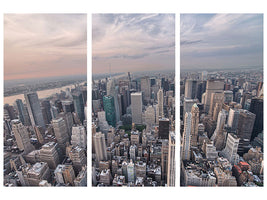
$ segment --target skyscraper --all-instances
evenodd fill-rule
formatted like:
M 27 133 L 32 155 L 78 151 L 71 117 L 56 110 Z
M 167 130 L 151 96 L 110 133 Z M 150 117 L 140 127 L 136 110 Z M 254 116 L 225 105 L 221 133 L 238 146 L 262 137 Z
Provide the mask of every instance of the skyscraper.
M 107 159 L 107 155 L 105 139 L 105 135 L 100 132 L 97 132 L 93 137 L 93 139 L 96 155 L 97 164 L 99 164 L 99 161 L 106 161 Z
M 164 89 L 160 88 L 157 94 L 158 104 L 158 116 L 159 118 L 163 118 L 164 117 L 164 113 L 163 104 L 164 103 L 163 96 L 163 90 Z
M 191 146 L 192 146 L 196 147 L 198 143 L 198 132 L 199 116 L 199 109 L 197 105 L 198 104 L 194 104 L 192 107 L 191 112 L 192 116 L 191 127 Z
M 24 95 L 28 111 L 30 118 L 32 127 L 37 125 L 45 128 L 45 124 L 42 113 L 41 109 L 40 104 L 37 93 L 35 92 L 31 93 L 28 93 Z
M 193 99 L 197 98 L 197 82 L 196 80 L 188 79 L 187 78 L 185 85 L 185 98 Z
M 25 113 L 25 109 L 23 103 L 21 99 L 17 99 L 16 102 L 16 103 L 18 110 L 19 114 L 19 118 L 23 125 L 25 125 L 25 116 L 24 118 Z
M 182 155 L 181 156 L 183 160 L 190 160 L 190 154 L 191 138 L 191 126 L 192 116 L 191 112 L 187 112 L 185 113 L 184 130 L 183 134 L 182 149 L 182 153 L 181 151 Z
M 12 129 L 13 130 L 16 141 L 16 143 L 20 151 L 24 151 L 25 154 L 27 154 L 34 150 L 34 148 L 32 144 L 30 142 L 29 134 L 27 130 L 20 121 L 15 119 L 11 121 Z
M 142 104 L 143 106 L 142 99 L 142 93 L 140 92 L 135 92 L 137 93 L 132 93 L 131 96 L 131 103 L 132 119 L 132 123 L 138 124 L 142 124 Z
M 72 94 L 73 98 L 74 105 L 75 111 L 78 115 L 81 122 L 82 124 L 85 118 L 84 111 L 84 104 L 83 97 L 81 92 L 76 92 Z
M 106 121 L 107 119 L 108 124 L 114 127 L 116 127 L 116 119 L 115 112 L 114 101 L 114 97 L 110 96 L 104 96 L 103 99 L 103 104 L 106 116 Z
M 175 142 L 175 134 L 174 132 L 170 132 L 169 137 L 169 142 L 168 155 L 167 178 L 167 186 L 175 186 Z
M 87 140 L 86 131 L 84 127 L 85 126 L 74 126 L 72 127 L 71 144 L 75 146 L 78 145 L 79 147 L 86 148 L 87 146 Z
M 45 122 L 45 124 L 50 124 L 52 119 L 51 111 L 49 110 L 51 110 L 51 106 L 49 101 L 47 100 L 45 100 L 41 102 L 43 117 Z
M 256 137 L 257 137 L 258 134 L 262 132 L 263 128 L 263 99 L 261 98 L 252 98 L 250 108 L 250 112 L 254 113 L 256 115 L 255 122 L 253 128 L 251 139 L 252 140 Z
M 147 76 L 143 77 L 141 79 L 141 90 L 143 93 L 144 97 L 144 101 L 147 103 L 149 102 L 151 94 L 150 82 L 150 78 Z
M 163 119 L 159 119 L 159 138 L 162 139 L 168 139 L 169 137 L 169 129 L 170 123 L 169 119 L 165 118 L 161 118 Z
M 56 169 L 56 168 L 59 163 L 59 156 L 57 151 L 58 145 L 57 143 L 53 142 L 49 142 L 45 144 L 44 144 L 41 149 L 40 152 L 40 160 L 47 163 L 50 169 Z
M 205 112 L 208 112 L 210 108 L 211 100 L 211 94 L 217 92 L 222 92 L 224 88 L 224 80 L 222 79 L 211 79 L 207 81 L 206 91 L 205 98 L 204 106 Z
M 240 138 L 239 143 L 238 149 L 238 153 L 239 155 L 243 155 L 248 149 L 249 151 L 249 144 L 251 137 L 254 124 L 254 123 L 256 116 L 255 114 L 243 109 L 241 111 L 240 109 L 240 114 L 238 120 L 237 133 L 237 137 Z
M 66 149 L 67 142 L 69 142 L 69 137 L 67 127 L 65 121 L 61 117 L 52 120 L 52 124 L 57 141 L 63 153 L 64 155 L 66 151 Z

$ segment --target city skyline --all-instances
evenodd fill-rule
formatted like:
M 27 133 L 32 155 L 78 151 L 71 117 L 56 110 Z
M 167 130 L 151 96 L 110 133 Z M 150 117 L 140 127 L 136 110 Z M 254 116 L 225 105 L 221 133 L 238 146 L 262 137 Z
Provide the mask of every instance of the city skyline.
M 175 61 L 174 63 L 175 51 L 175 22 L 174 24 L 175 14 L 92 14 L 92 63 L 93 67 L 92 70 L 93 74 L 103 73 L 103 71 L 108 72 L 110 67 L 112 72 L 119 73 L 117 72 L 138 71 L 143 71 L 144 68 L 147 71 L 164 68 L 167 69 L 174 69 Z
M 87 65 L 87 58 L 86 54 L 87 50 L 87 25 L 86 14 L 4 14 L 4 21 L 4 80 L 22 79 L 48 77 L 75 75 L 86 75 Z
M 180 46 L 181 70 L 190 69 L 215 69 L 232 68 L 257 67 L 263 67 L 263 14 L 181 14 L 180 22 Z

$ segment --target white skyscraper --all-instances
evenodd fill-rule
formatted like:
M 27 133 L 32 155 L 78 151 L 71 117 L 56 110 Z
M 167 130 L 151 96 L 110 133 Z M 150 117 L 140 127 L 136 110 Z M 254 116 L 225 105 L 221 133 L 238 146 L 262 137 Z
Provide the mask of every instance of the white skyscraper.
M 190 146 L 191 140 L 191 124 L 192 116 L 191 112 L 187 112 L 185 113 L 184 130 L 183 134 L 182 149 L 182 159 L 185 160 L 190 160 L 190 148 L 191 144 Z
M 135 92 L 137 93 L 132 93 L 131 96 L 131 103 L 132 119 L 132 123 L 138 124 L 142 124 L 142 104 L 143 106 L 142 99 L 142 93 L 140 92 Z
M 107 159 L 107 155 L 105 139 L 105 135 L 100 132 L 97 132 L 93 137 L 94 147 L 95 145 L 96 156 L 97 164 L 99 164 L 99 161 L 106 161 Z
M 167 185 L 170 186 L 175 186 L 175 142 L 175 134 L 174 132 L 170 132 L 169 137 L 169 144 L 168 155 L 168 159 L 167 176 Z
M 163 95 L 164 97 L 163 93 L 163 89 L 161 88 L 160 88 L 157 94 L 158 105 L 158 109 L 159 115 L 158 113 L 159 118 L 163 118 L 164 116 L 163 104 L 164 102 Z
M 226 145 L 223 151 L 222 151 L 224 155 L 229 161 L 230 162 L 234 165 L 235 163 L 236 165 L 239 160 L 239 157 L 237 153 L 239 142 L 239 138 L 235 135 L 231 133 L 229 133 L 227 139 Z
M 216 129 L 215 130 L 211 138 L 211 140 L 215 140 L 216 136 L 221 133 L 222 133 L 225 123 L 226 119 L 226 112 L 227 111 L 223 110 L 221 111 L 220 111 L 218 116 Z
M 128 184 L 130 182 L 134 182 L 135 180 L 135 173 L 134 164 L 131 159 L 130 162 L 127 166 L 127 172 L 128 180 Z
M 151 127 L 151 126 L 155 125 L 156 121 L 156 110 L 155 106 L 150 105 L 150 106 L 147 107 L 144 113 L 144 120 L 147 125 Z
M 72 129 L 71 144 L 75 146 L 78 145 L 79 147 L 86 148 L 87 146 L 87 140 L 86 131 L 84 127 L 85 126 L 73 126 Z
M 12 127 L 12 131 L 14 132 L 15 140 L 16 138 L 16 143 L 20 151 L 24 151 L 25 154 L 27 154 L 34 150 L 34 147 L 30 142 L 29 134 L 26 128 L 20 121 L 15 119 L 11 121 Z
M 59 145 L 59 146 L 64 154 L 65 154 L 66 149 L 66 145 L 68 141 L 69 143 L 69 137 L 67 127 L 65 121 L 61 117 L 52 120 L 52 124 L 57 141 Z

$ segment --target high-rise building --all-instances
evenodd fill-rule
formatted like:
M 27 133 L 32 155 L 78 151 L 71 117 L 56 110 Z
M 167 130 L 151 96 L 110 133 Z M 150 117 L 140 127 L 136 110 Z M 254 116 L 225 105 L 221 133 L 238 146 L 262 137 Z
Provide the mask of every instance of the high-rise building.
M 224 157 L 228 159 L 228 160 L 232 165 L 236 165 L 239 161 L 239 157 L 237 153 L 239 143 L 239 139 L 235 134 L 231 133 L 229 133 L 227 139 L 226 145 L 223 151 L 222 151 L 224 155 Z
M 169 143 L 168 154 L 168 158 L 167 175 L 167 186 L 175 186 L 175 134 L 174 132 L 170 132 L 169 137 Z
M 185 85 L 185 98 L 193 99 L 197 98 L 197 83 L 199 83 L 195 80 L 189 79 L 187 79 Z
M 206 92 L 205 98 L 204 107 L 206 114 L 209 111 L 211 102 L 211 97 L 212 93 L 218 92 L 222 92 L 224 89 L 224 80 L 222 79 L 211 79 L 207 81 Z
M 12 129 L 13 133 L 14 131 L 15 140 L 16 138 L 16 143 L 20 151 L 24 151 L 25 154 L 27 154 L 34 150 L 34 148 L 32 144 L 30 142 L 29 133 L 26 128 L 19 120 L 16 119 L 11 121 Z
M 107 159 L 107 155 L 105 139 L 105 135 L 100 132 L 98 132 L 93 136 L 93 140 L 96 154 L 96 160 L 98 165 L 99 163 L 99 161 L 106 161 Z
M 142 124 L 142 104 L 143 106 L 142 99 L 142 94 L 141 92 L 137 92 L 135 93 L 131 93 L 131 103 L 132 119 L 132 123 L 138 124 Z
M 73 166 L 76 173 L 77 174 L 83 169 L 81 168 L 87 165 L 87 161 L 85 153 L 85 149 L 81 148 L 78 146 L 71 146 L 69 153 L 68 151 L 69 155 L 69 156 L 72 162 L 73 162 Z
M 233 91 L 232 91 L 226 90 L 228 91 L 224 91 L 224 103 L 227 104 L 228 104 L 233 101 Z
M 197 147 L 198 143 L 198 132 L 199 116 L 199 109 L 197 105 L 198 104 L 194 104 L 192 107 L 191 112 L 192 116 L 191 125 L 191 146 Z
M 237 137 L 240 138 L 239 143 L 238 149 L 238 153 L 239 155 L 243 155 L 248 149 L 249 151 L 249 145 L 255 120 L 256 116 L 255 114 L 243 109 L 241 111 L 240 109 L 240 114 L 238 120 L 237 133 Z
M 213 119 L 215 121 L 217 120 L 218 114 L 221 111 L 223 102 L 224 100 L 224 93 L 222 92 L 215 92 L 211 94 L 211 100 L 210 105 L 209 114 Z
M 141 80 L 141 91 L 142 91 L 144 96 L 144 100 L 146 103 L 149 102 L 151 94 L 150 79 L 148 76 L 144 76 L 146 77 L 142 77 Z
M 150 127 L 151 127 L 156 124 L 156 110 L 155 106 L 151 105 L 147 107 L 144 113 L 144 123 Z
M 68 143 L 69 141 L 69 137 L 67 127 L 65 121 L 64 122 L 63 118 L 57 118 L 52 120 L 52 124 L 53 128 L 57 141 L 58 144 L 63 153 L 64 155 L 66 151 L 67 142 Z
M 196 99 L 189 99 L 185 98 L 184 100 L 183 111 L 183 118 L 185 121 L 184 117 L 185 119 L 185 113 L 187 112 L 191 112 L 192 106 L 197 103 L 198 100 Z
M 163 103 L 164 105 L 164 100 L 163 95 L 164 97 L 163 93 L 163 89 L 160 88 L 157 94 L 158 104 L 158 116 L 159 118 L 163 118 L 164 116 L 164 108 Z
M 215 140 L 215 139 L 218 135 L 222 133 L 225 123 L 226 119 L 226 112 L 227 111 L 224 110 L 220 111 L 220 112 L 218 116 L 216 128 L 211 138 L 211 140 Z
M 129 164 L 128 162 L 127 169 L 127 171 L 128 183 L 132 182 L 133 184 L 135 180 L 135 169 L 134 164 L 131 159 Z
M 191 130 L 192 118 L 192 114 L 191 112 L 187 112 L 185 113 L 184 130 L 183 134 L 182 149 L 182 154 L 181 156 L 183 160 L 190 160 L 190 154 L 191 138 Z
M 72 186 L 74 186 L 75 173 L 74 172 L 72 165 L 60 165 L 62 164 L 58 165 L 54 172 L 56 180 L 58 184 L 67 184 L 65 185 L 70 184 Z
M 106 121 L 107 119 L 108 124 L 114 127 L 116 127 L 116 119 L 115 112 L 114 101 L 114 97 L 110 96 L 104 96 L 103 99 L 103 104 L 106 116 Z
M 78 115 L 81 122 L 82 124 L 84 120 L 85 120 L 84 109 L 84 104 L 83 97 L 81 92 L 75 92 L 72 94 L 74 105 L 75 111 Z
M 230 108 L 229 114 L 228 117 L 227 125 L 231 128 L 231 132 L 235 132 L 237 128 L 238 124 L 238 119 L 240 111 L 237 109 Z
M 49 101 L 47 100 L 45 100 L 41 102 L 41 107 L 42 111 L 45 124 L 50 124 L 52 119 L 51 111 L 49 110 L 51 110 L 51 106 Z
M 50 169 L 56 169 L 56 168 L 59 163 L 59 157 L 57 149 L 58 149 L 58 144 L 54 142 L 49 142 L 45 144 L 44 144 L 40 150 L 40 160 L 47 163 Z
M 37 93 L 35 92 L 31 93 L 28 93 L 24 95 L 28 111 L 30 118 L 32 127 L 33 126 L 38 126 L 45 127 L 45 123 L 43 117 L 41 109 L 40 104 Z
M 258 134 L 262 132 L 263 128 L 263 99 L 261 98 L 252 98 L 250 106 L 250 110 L 248 110 L 256 115 L 255 122 L 253 128 L 251 139 L 251 141 L 256 137 L 257 137 Z
M 107 84 L 107 96 L 109 96 L 113 97 L 114 110 L 115 118 L 115 119 L 117 122 L 120 121 L 121 111 L 120 109 L 118 96 L 119 92 L 118 90 L 119 90 L 118 86 L 115 85 L 115 80 L 113 79 L 108 79 Z
M 167 184 L 167 172 L 168 164 L 168 160 L 169 146 L 168 141 L 167 139 L 162 141 L 161 152 L 161 177 L 162 175 L 161 180 L 163 180 L 165 184 L 166 182 Z
M 169 137 L 169 129 L 170 123 L 169 119 L 165 118 L 161 118 L 163 119 L 159 119 L 159 132 L 158 132 L 160 140 L 161 139 L 168 139 Z
M 25 109 L 23 103 L 21 99 L 17 99 L 16 102 L 16 103 L 18 110 L 19 114 L 19 118 L 23 125 L 25 125 L 25 115 L 24 117 L 25 113 Z
M 84 127 L 85 126 L 81 126 L 77 125 L 79 126 L 74 126 L 72 127 L 71 144 L 75 146 L 78 145 L 79 147 L 86 148 L 87 146 L 87 140 L 86 131 Z

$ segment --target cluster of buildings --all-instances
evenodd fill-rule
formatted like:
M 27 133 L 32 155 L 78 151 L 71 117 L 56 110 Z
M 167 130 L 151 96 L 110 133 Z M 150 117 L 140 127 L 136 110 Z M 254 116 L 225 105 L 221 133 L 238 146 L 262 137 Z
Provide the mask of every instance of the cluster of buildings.
M 213 73 L 209 73 L 205 71 L 201 73 L 189 72 L 185 72 L 181 74 L 180 88 L 181 94 L 180 106 L 181 110 L 180 117 L 181 125 L 180 129 L 181 135 L 180 147 L 181 157 L 181 175 L 180 182 L 182 186 L 263 186 L 263 71 L 251 70 L 250 71 L 230 72 L 225 71 Z
M 72 89 L 67 89 L 44 99 L 39 99 L 36 92 L 29 92 L 24 95 L 25 100 L 17 99 L 13 105 L 5 104 L 4 107 L 4 186 L 87 186 L 87 139 L 86 120 L 87 88 L 86 83 L 83 85 L 77 85 Z
M 93 186 L 175 186 L 175 86 L 175 80 L 174 73 L 164 73 L 164 75 L 159 73 L 151 73 L 150 76 L 138 74 L 131 75 L 129 72 L 127 76 L 108 78 L 93 81 L 92 96 L 92 182 Z

